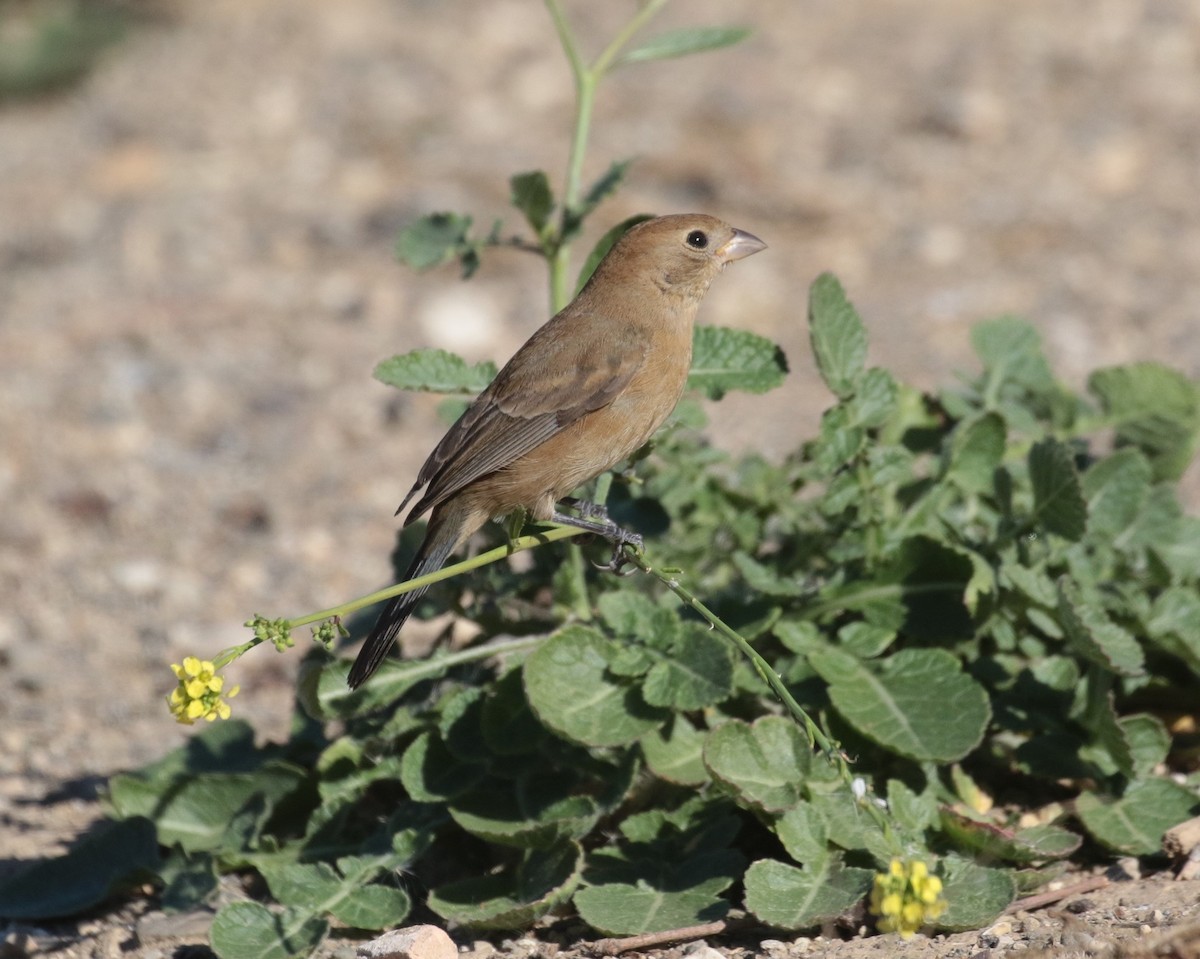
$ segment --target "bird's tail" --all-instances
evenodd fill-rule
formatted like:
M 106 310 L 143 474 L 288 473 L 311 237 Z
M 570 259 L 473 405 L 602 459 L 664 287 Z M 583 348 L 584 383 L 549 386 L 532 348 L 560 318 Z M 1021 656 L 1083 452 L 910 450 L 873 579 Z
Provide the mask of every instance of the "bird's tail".
M 428 588 L 423 587 L 393 598 L 386 606 L 360 651 L 349 673 L 347 681 L 350 688 L 355 689 L 364 683 L 377 669 L 393 644 L 398 633 Z M 444 565 L 451 552 L 475 530 L 466 527 L 456 510 L 442 515 L 436 509 L 430 520 L 425 537 L 404 577 L 406 581 L 434 572 Z

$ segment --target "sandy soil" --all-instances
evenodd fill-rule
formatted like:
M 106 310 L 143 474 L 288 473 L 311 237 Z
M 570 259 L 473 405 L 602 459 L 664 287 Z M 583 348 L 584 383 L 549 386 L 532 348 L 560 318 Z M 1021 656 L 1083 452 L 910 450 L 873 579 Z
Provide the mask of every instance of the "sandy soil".
M 369 377 L 378 359 L 424 344 L 502 360 L 545 318 L 544 276 L 533 258 L 500 252 L 465 286 L 450 268 L 415 277 L 391 258 L 394 231 L 414 215 L 439 209 L 471 210 L 482 224 L 504 215 L 509 174 L 541 167 L 560 177 L 573 94 L 543 6 L 533 0 L 461 0 L 452 11 L 428 0 L 162 0 L 80 87 L 39 101 L 0 103 L 0 623 L 0 869 L 55 851 L 97 817 L 96 790 L 109 773 L 151 760 L 186 737 L 163 708 L 171 661 L 241 641 L 248 614 L 295 615 L 371 591 L 387 579 L 395 507 L 438 430 L 432 400 L 396 396 Z M 716 441 L 782 453 L 810 432 L 826 399 L 812 372 L 803 324 L 806 287 L 822 269 L 838 273 L 870 324 L 873 360 L 926 387 L 971 364 L 967 330 L 976 319 L 1020 312 L 1040 327 L 1058 372 L 1077 385 L 1098 365 L 1153 358 L 1200 375 L 1200 9 L 1193 0 L 869 0 L 762 0 L 754 6 L 695 0 L 671 6 L 659 25 L 747 23 L 756 36 L 733 51 L 621 71 L 599 99 L 589 172 L 594 177 L 613 159 L 637 156 L 628 188 L 602 210 L 587 239 L 631 212 L 706 210 L 761 235 L 772 247 L 726 275 L 706 303 L 704 320 L 755 329 L 783 343 L 795 374 L 771 397 L 734 397 L 713 410 Z M 1162 881 L 1130 885 L 1095 910 L 1102 937 L 1193 917 L 1196 887 Z M 260 651 L 242 662 L 238 711 L 271 737 L 284 729 L 295 661 Z M 163 955 L 119 915 L 71 928 L 78 954 Z M 633 3 L 567 4 L 586 36 L 606 37 Z M 920 940 L 920 956 L 1005 955 L 975 935 L 966 946 Z M 807 955 L 910 955 L 862 941 L 857 948 L 815 943 Z M 1200 471 L 1185 481 L 1193 509 L 1200 500 Z

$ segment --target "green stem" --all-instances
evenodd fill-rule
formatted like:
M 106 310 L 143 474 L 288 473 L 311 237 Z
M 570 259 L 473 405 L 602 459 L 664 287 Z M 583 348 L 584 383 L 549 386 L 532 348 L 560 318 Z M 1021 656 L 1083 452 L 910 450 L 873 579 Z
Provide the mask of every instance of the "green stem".
M 583 168 L 596 93 L 599 83 L 630 40 L 669 0 L 649 0 L 624 26 L 592 64 L 584 64 L 573 34 L 558 0 L 544 0 L 555 26 L 562 48 L 570 66 L 576 93 L 576 115 L 563 192 L 562 206 L 564 227 L 578 206 L 582 183 Z M 568 276 L 570 261 L 570 245 L 561 231 L 548 258 L 551 310 L 555 315 L 568 304 L 572 289 Z
M 830 739 L 818 725 L 795 700 L 778 674 L 746 639 L 714 613 L 674 577 L 651 567 L 638 552 L 626 550 L 626 558 L 644 572 L 655 577 L 720 633 L 733 642 L 750 661 L 759 674 L 781 700 L 798 723 L 804 727 L 811 744 L 819 746 L 829 760 L 844 772 L 844 778 L 850 778 L 845 758 L 837 743 Z
M 556 541 L 584 534 L 586 531 L 571 527 L 553 526 L 547 529 L 523 536 L 504 546 L 499 547 L 426 575 L 403 582 L 337 606 L 288 621 L 290 627 L 295 628 L 330 619 L 343 617 L 358 610 L 501 560 L 515 553 Z
M 819 747 L 827 760 L 834 766 L 843 782 L 857 799 L 859 806 L 867 811 L 887 838 L 894 842 L 894 836 L 888 816 L 869 796 L 861 792 L 844 753 L 837 742 L 827 735 L 796 701 L 778 674 L 748 641 L 701 602 L 674 577 L 648 566 L 641 553 L 626 549 L 625 555 L 636 567 L 658 579 L 680 599 L 735 645 L 751 662 L 757 672 L 784 704 L 793 717 L 804 729 L 811 745 Z

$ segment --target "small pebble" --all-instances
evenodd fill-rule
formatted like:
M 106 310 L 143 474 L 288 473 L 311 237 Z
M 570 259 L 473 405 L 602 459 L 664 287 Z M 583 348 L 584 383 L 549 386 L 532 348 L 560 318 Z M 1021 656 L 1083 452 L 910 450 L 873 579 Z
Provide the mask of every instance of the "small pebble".
M 371 941 L 358 945 L 358 955 L 364 959 L 458 959 L 458 952 L 453 942 L 444 930 L 432 925 L 419 925 L 391 931 Z
M 724 959 L 723 955 L 706 942 L 701 940 L 690 944 L 683 950 L 683 954 L 693 959 Z
M 760 948 L 765 951 L 770 952 L 776 952 L 788 950 L 788 944 L 776 939 L 765 939 L 760 942 Z

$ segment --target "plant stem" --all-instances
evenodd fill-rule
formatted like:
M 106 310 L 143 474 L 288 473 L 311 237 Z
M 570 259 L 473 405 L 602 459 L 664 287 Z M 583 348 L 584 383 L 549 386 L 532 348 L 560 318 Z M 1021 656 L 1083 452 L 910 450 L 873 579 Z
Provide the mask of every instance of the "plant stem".
M 850 779 L 845 758 L 836 742 L 830 739 L 818 725 L 796 701 L 777 673 L 746 639 L 714 613 L 675 578 L 653 568 L 646 562 L 641 554 L 628 549 L 625 554 L 628 560 L 644 572 L 655 577 L 720 633 L 733 642 L 750 661 L 758 673 L 782 701 L 792 715 L 804 728 L 811 744 L 819 747 L 830 761 L 845 771 L 846 779 Z
M 611 67 L 622 49 L 643 26 L 664 7 L 668 0 L 649 0 L 621 29 L 591 65 L 584 63 L 559 0 L 544 0 L 555 26 L 562 48 L 570 66 L 576 93 L 576 115 L 562 197 L 562 224 L 564 228 L 577 209 L 581 190 L 583 168 L 596 92 L 600 81 Z M 554 315 L 567 305 L 572 287 L 568 280 L 570 261 L 570 245 L 561 229 L 553 253 L 548 259 L 551 311 Z
M 572 527 L 554 526 L 521 537 L 504 546 L 498 547 L 474 557 L 446 567 L 429 574 L 400 583 L 340 605 L 288 621 L 290 629 L 330 619 L 343 617 L 358 610 L 501 560 L 515 553 L 552 542 L 584 534 L 586 531 Z

